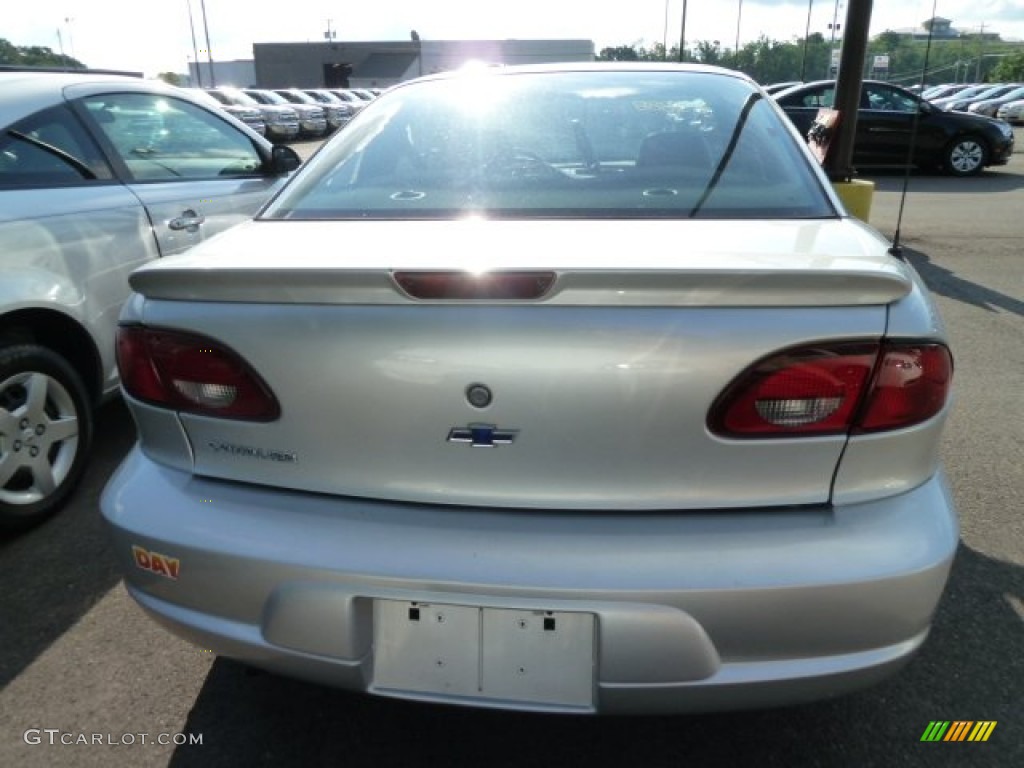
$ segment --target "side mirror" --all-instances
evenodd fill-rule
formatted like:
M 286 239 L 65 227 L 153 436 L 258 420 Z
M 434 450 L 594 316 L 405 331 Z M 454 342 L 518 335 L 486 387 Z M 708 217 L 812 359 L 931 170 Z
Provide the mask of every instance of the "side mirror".
M 928 114 L 932 113 L 936 109 L 928 102 L 923 100 L 919 102 L 919 110 L 921 114 Z
M 274 175 L 284 175 L 290 173 L 299 167 L 302 163 L 302 159 L 295 150 L 288 146 L 284 145 L 274 145 L 272 149 L 271 164 L 271 170 Z

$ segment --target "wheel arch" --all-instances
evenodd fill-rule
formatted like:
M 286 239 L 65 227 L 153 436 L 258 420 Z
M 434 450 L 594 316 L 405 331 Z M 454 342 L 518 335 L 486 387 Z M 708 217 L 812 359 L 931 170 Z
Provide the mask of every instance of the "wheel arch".
M 93 405 L 98 404 L 103 394 L 101 356 L 92 337 L 82 325 L 67 315 L 50 309 L 26 308 L 12 311 L 0 316 L 0 346 L 23 343 L 34 343 L 48 348 L 60 355 L 75 369 L 86 387 Z

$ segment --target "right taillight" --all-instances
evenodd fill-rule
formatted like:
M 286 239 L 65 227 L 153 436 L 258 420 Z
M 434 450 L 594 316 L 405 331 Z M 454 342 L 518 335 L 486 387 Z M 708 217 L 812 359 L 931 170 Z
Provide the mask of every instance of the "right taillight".
M 873 432 L 906 428 L 937 415 L 947 401 L 951 384 L 952 361 L 948 348 L 941 344 L 891 341 L 818 345 L 784 351 L 759 362 L 742 373 L 718 398 L 708 414 L 709 430 L 718 435 L 737 438 L 763 438 Z
M 117 360 L 122 386 L 127 394 L 144 402 L 185 412 L 221 418 L 266 422 L 277 419 L 280 414 L 279 404 L 269 388 L 248 364 L 233 351 L 210 339 L 196 334 L 137 326 L 121 326 L 117 333 Z
M 944 345 L 932 343 L 922 344 L 889 342 L 882 346 L 880 357 L 866 403 L 854 426 L 854 432 L 871 432 L 904 428 L 925 421 L 938 413 L 947 402 L 952 381 L 953 363 L 949 349 Z

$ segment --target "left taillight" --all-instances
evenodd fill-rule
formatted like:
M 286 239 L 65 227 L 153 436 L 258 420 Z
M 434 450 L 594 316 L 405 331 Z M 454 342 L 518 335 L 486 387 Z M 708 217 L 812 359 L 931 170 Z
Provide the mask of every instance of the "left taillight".
M 128 395 L 143 402 L 184 412 L 221 418 L 265 422 L 273 421 L 280 416 L 280 405 L 269 388 L 252 368 L 239 355 L 218 342 L 197 334 L 136 326 L 123 326 L 118 329 L 116 351 L 122 386 Z

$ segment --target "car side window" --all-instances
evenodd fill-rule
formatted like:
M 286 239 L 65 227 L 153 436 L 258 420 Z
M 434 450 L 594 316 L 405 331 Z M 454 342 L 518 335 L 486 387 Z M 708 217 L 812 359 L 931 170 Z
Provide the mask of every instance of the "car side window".
M 785 107 L 824 108 L 829 108 L 833 107 L 835 95 L 833 86 L 826 86 L 809 91 L 795 94 L 778 100 L 779 104 Z
M 900 92 L 888 87 L 879 85 L 864 86 L 868 104 L 867 109 L 896 112 L 916 112 L 918 103 L 913 99 Z
M 62 105 L 41 111 L 0 131 L 0 188 L 24 188 L 92 184 L 112 179 L 113 174 L 95 143 L 71 111 Z
M 83 98 L 84 106 L 132 178 L 137 181 L 160 181 L 189 180 L 261 175 L 263 161 L 250 138 L 213 114 L 189 102 L 164 95 L 136 93 L 117 93 Z

